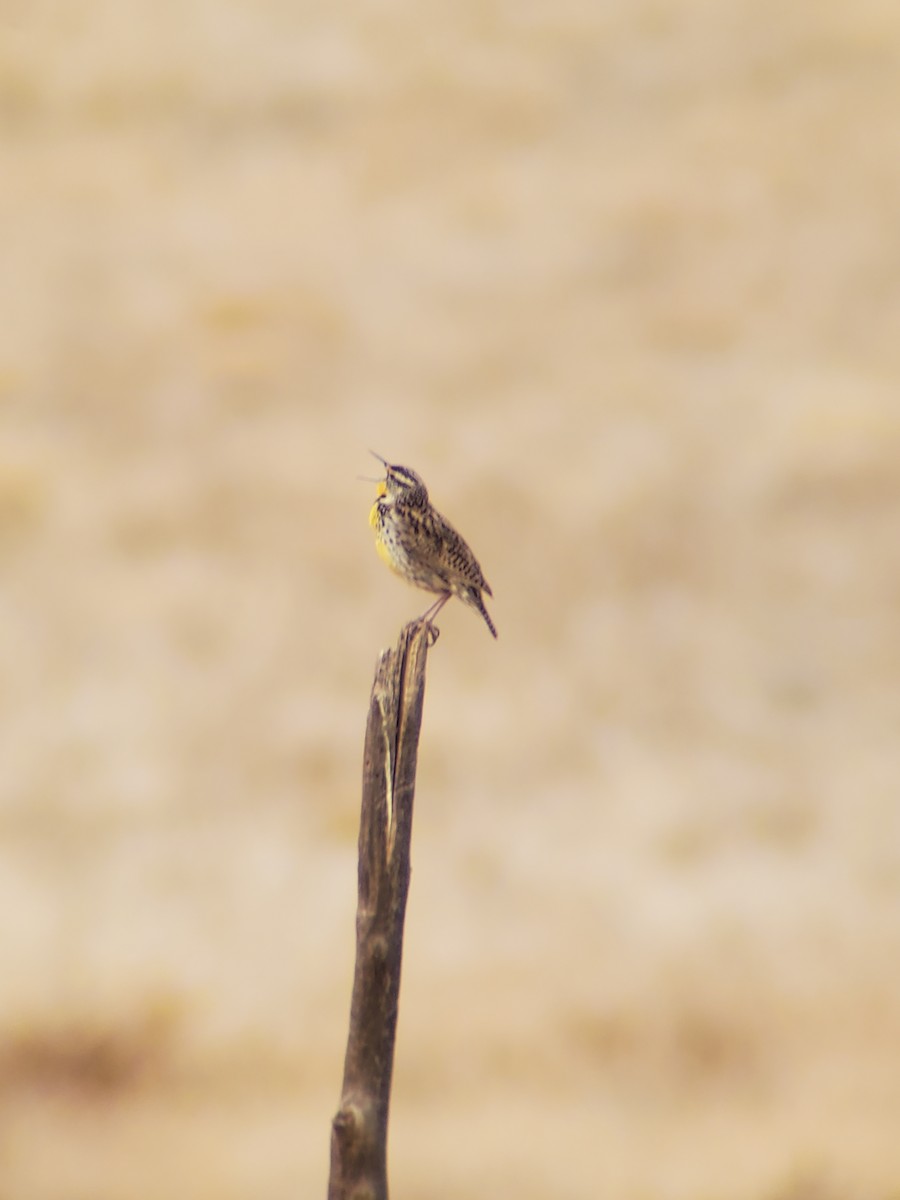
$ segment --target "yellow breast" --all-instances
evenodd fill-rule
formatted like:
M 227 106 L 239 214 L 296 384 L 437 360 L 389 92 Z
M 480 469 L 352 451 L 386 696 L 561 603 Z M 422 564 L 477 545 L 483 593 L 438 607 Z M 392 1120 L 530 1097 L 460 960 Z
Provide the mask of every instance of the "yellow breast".
M 369 523 L 372 528 L 378 531 L 381 525 L 381 519 L 379 513 L 378 500 L 386 494 L 386 485 L 384 481 L 377 482 L 376 493 L 376 501 L 371 508 L 369 516 Z
M 377 552 L 381 560 L 394 572 L 405 578 L 407 574 L 402 563 L 402 557 L 398 557 L 398 546 L 392 534 L 391 518 L 380 511 L 377 500 L 369 513 L 369 522 L 375 533 L 375 543 Z M 384 493 L 384 486 L 379 484 L 379 495 Z
M 369 513 L 369 524 L 375 532 L 375 542 L 378 555 L 393 570 L 397 569 L 386 535 L 384 517 L 379 509 L 379 501 L 386 491 L 385 484 L 381 481 L 377 487 L 377 498 Z
M 379 534 L 376 538 L 376 549 L 379 556 L 384 563 L 394 571 L 398 571 L 398 567 L 392 555 L 387 541 Z

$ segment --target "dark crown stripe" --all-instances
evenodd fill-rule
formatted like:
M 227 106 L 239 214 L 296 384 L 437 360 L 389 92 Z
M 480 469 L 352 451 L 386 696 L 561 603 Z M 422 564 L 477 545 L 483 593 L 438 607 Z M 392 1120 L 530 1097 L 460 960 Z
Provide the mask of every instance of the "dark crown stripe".
M 407 486 L 411 487 L 420 486 L 420 481 L 416 475 L 409 469 L 401 466 L 391 466 L 390 472 L 394 479 Z

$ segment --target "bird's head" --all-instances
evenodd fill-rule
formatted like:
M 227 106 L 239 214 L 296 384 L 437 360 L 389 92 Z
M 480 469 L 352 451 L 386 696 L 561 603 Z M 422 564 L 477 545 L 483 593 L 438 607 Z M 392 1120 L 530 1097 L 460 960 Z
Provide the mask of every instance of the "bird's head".
M 379 498 L 384 497 L 389 504 L 399 503 L 421 507 L 428 506 L 428 494 L 424 482 L 416 472 L 405 466 L 391 464 L 373 452 L 371 452 L 385 467 L 385 479 L 377 482 L 377 494 Z

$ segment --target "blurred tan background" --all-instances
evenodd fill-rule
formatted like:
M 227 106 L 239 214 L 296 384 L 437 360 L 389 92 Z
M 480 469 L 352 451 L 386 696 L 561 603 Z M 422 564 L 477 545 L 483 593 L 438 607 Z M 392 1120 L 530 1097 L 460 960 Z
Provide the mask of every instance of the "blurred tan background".
M 419 1200 L 883 1200 L 900 1195 L 900 15 L 894 0 L 681 0 L 344 4 L 184 0 L 9 0 L 0 7 L 0 707 L 0 1197 L 4 1200 L 284 1200 L 324 1195 L 350 1000 L 361 743 L 375 656 L 426 603 L 378 563 L 367 524 L 374 450 L 423 473 L 435 501 L 471 542 L 493 587 L 497 644 L 474 614 L 451 604 L 429 665 L 389 1157 L 394 1194 Z

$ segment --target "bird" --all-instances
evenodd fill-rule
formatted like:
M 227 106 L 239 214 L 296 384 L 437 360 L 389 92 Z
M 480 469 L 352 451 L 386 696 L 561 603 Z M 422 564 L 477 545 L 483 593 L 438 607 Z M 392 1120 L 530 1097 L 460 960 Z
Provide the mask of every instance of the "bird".
M 392 464 L 374 452 L 370 451 L 385 467 L 385 478 L 377 481 L 376 498 L 369 515 L 369 522 L 375 533 L 376 549 L 383 561 L 397 574 L 411 584 L 436 594 L 438 598 L 420 618 L 438 634 L 432 622 L 445 603 L 454 595 L 481 616 L 495 639 L 497 631 L 483 601 L 483 593 L 493 594 L 471 549 L 459 533 L 431 504 L 425 483 L 415 471 L 408 467 Z

